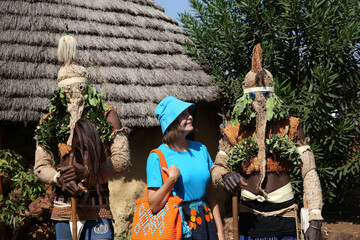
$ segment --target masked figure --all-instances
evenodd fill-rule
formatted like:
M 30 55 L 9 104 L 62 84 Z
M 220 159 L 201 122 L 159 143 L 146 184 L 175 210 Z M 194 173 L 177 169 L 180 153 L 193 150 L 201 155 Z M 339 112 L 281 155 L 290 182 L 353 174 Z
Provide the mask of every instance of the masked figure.
M 254 47 L 251 71 L 247 74 L 243 83 L 244 95 L 237 100 L 231 118 L 231 124 L 221 130 L 223 135 L 219 143 L 219 148 L 214 165 L 211 170 L 213 181 L 218 185 L 223 185 L 229 191 L 234 193 L 241 189 L 239 193 L 240 200 L 239 207 L 239 227 L 240 239 L 296 239 L 300 230 L 297 227 L 297 206 L 294 200 L 294 189 L 298 189 L 297 183 L 301 182 L 302 176 L 305 199 L 309 212 L 309 226 L 305 234 L 306 239 L 316 240 L 321 239 L 321 220 L 322 196 L 320 184 L 315 165 L 313 153 L 309 146 L 309 139 L 305 138 L 299 118 L 289 117 L 287 108 L 274 92 L 274 81 L 271 73 L 262 67 L 262 51 L 259 44 Z
M 111 222 L 112 216 L 109 206 L 109 191 L 107 185 L 108 178 L 127 170 L 130 164 L 129 157 L 129 146 L 127 136 L 129 129 L 122 127 L 116 111 L 111 107 L 106 105 L 94 88 L 89 85 L 90 77 L 86 69 L 74 63 L 76 48 L 76 41 L 72 36 L 66 35 L 60 39 L 58 50 L 59 62 L 63 64 L 58 74 L 57 83 L 59 87 L 50 98 L 49 113 L 42 118 L 36 130 L 35 138 L 37 142 L 34 171 L 42 182 L 56 186 L 56 194 L 51 218 L 55 221 L 55 226 L 57 239 L 72 239 L 69 224 L 71 217 L 70 196 L 77 198 L 77 214 L 79 229 L 82 229 L 84 234 L 98 238 L 113 239 Z

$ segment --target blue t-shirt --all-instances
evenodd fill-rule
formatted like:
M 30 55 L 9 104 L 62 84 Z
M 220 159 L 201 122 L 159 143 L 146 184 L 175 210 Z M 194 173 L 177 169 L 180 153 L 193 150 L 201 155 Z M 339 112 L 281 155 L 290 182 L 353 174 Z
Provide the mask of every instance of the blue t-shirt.
M 210 177 L 210 169 L 213 163 L 206 147 L 201 143 L 188 140 L 189 144 L 189 150 L 185 152 L 180 152 L 173 150 L 164 144 L 160 145 L 158 149 L 160 149 L 164 155 L 168 166 L 175 165 L 180 169 L 180 175 L 173 189 L 176 195 L 183 199 L 185 201 L 191 201 L 201 199 L 205 197 L 209 183 Z M 156 153 L 151 153 L 147 160 L 147 180 L 148 188 L 153 187 L 159 187 L 163 186 L 159 158 Z

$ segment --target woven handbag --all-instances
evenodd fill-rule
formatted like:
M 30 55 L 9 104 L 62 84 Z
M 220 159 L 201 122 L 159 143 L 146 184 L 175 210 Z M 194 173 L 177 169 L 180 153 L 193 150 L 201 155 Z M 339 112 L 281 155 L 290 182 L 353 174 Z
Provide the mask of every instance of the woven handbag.
M 183 201 L 182 199 L 177 196 L 171 194 L 167 202 L 163 208 L 159 211 L 157 213 L 153 214 L 149 206 L 148 199 L 148 190 L 146 187 L 145 197 L 137 199 L 136 203 L 137 207 L 134 215 L 132 231 L 132 240 L 181 240 L 182 236 L 182 228 L 181 217 L 179 211 L 179 207 Z M 149 153 L 155 152 L 158 154 L 160 161 L 160 165 L 161 169 L 164 167 L 167 168 L 166 160 L 162 152 L 158 149 L 154 149 Z M 161 170 L 163 183 L 167 180 L 168 176 Z

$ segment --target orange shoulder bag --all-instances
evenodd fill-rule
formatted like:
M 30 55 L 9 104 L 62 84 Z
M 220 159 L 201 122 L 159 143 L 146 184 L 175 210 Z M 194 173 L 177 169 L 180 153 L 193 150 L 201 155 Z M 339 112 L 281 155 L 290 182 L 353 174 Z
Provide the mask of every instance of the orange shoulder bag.
M 167 240 L 172 239 L 177 240 L 181 240 L 182 236 L 182 225 L 181 218 L 178 205 L 179 207 L 183 201 L 183 200 L 177 196 L 171 194 L 166 203 L 164 207 L 159 211 L 157 213 L 153 214 L 149 206 L 148 199 L 148 188 L 146 188 L 145 197 L 137 199 L 136 203 L 137 207 L 134 215 L 132 231 L 132 240 Z M 155 151 L 158 155 L 160 160 L 160 170 L 164 167 L 167 168 L 167 164 L 164 156 L 160 149 L 155 149 L 150 152 L 150 154 Z M 168 178 L 167 174 L 161 170 L 162 178 L 164 184 Z

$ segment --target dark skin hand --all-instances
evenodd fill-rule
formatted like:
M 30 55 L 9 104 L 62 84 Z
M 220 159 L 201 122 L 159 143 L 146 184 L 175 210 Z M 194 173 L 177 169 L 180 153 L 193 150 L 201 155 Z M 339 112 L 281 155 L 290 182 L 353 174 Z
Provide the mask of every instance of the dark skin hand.
M 86 189 L 81 185 L 83 184 L 79 184 L 74 181 L 72 181 L 65 183 L 61 183 L 60 180 L 59 181 L 61 185 L 62 191 L 69 195 L 72 195 L 70 196 L 75 197 L 81 193 L 81 192 Z
M 238 173 L 234 172 L 230 172 L 223 177 L 224 183 L 225 188 L 229 191 L 234 194 L 241 189 L 248 185 L 245 181 L 245 179 Z
M 63 166 L 59 168 L 60 173 L 59 182 L 63 191 L 68 194 L 74 197 L 86 189 L 81 182 L 85 177 L 86 179 L 87 174 L 85 170 L 84 165 L 77 163 L 75 157 L 73 160 L 73 164 L 71 165 Z M 69 163 L 71 158 L 74 156 L 72 154 L 66 156 L 66 158 L 65 162 Z M 84 159 L 85 163 L 88 156 L 88 152 L 86 151 L 85 150 L 84 157 Z
M 88 176 L 87 175 L 84 165 L 77 163 L 76 159 L 74 157 L 72 165 L 61 166 L 59 169 L 60 172 L 60 176 L 59 181 L 66 183 L 72 181 L 79 182 Z M 88 163 L 87 162 L 88 156 L 88 151 L 84 151 L 84 164 Z M 70 163 L 70 159 L 73 155 L 71 154 L 66 156 L 66 158 L 65 162 L 69 164 Z
M 306 232 L 305 233 L 305 240 L 320 240 L 321 238 L 321 229 L 322 221 L 318 220 L 312 220 L 311 222 L 310 220 L 310 225 Z
M 246 179 L 239 174 L 240 173 L 230 172 L 223 177 L 225 188 L 229 191 L 233 193 L 241 189 L 247 190 L 255 194 L 260 194 L 257 188 L 257 184 L 260 178 L 260 174 L 248 176 Z M 269 193 L 278 189 L 285 185 L 290 181 L 290 176 L 286 173 L 267 173 L 266 177 L 263 184 L 265 184 L 264 188 L 265 192 Z

